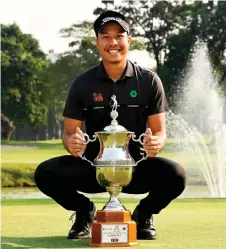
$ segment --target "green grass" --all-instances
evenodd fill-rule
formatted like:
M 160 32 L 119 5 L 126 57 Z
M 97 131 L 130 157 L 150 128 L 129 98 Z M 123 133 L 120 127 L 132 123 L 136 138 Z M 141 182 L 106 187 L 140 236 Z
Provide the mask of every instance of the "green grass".
M 30 146 L 42 148 L 46 148 L 50 147 L 51 148 L 56 146 L 60 146 L 61 148 L 62 143 L 60 139 L 56 140 L 52 140 L 36 141 L 24 141 L 8 140 L 2 140 L 1 143 L 3 145 L 13 145 L 26 146 Z
M 65 154 L 69 154 L 68 153 L 64 148 L 61 141 L 61 140 L 38 141 L 37 142 L 33 141 L 6 141 L 2 140 L 2 145 L 11 145 L 12 147 L 6 150 L 2 150 L 2 161 L 15 162 L 19 163 L 30 162 L 40 162 L 47 159 Z M 17 147 L 21 145 L 21 149 Z
M 2 187 L 28 187 L 35 186 L 34 179 L 33 181 L 34 171 L 38 164 L 50 158 L 68 154 L 64 148 L 62 144 L 61 140 L 39 141 L 6 141 L 2 140 L 2 145 L 11 145 L 10 149 L 3 149 L 1 153 L 1 170 L 2 168 L 1 175 Z M 18 148 L 19 145 L 22 148 Z
M 226 199 L 179 199 L 174 201 L 158 215 L 154 216 L 154 221 L 157 232 L 157 241 L 139 241 L 140 245 L 134 248 L 143 249 L 212 249 L 224 249 L 226 244 L 226 217 L 225 213 L 226 207 Z M 70 241 L 65 238 L 72 223 L 68 219 L 71 213 L 58 205 L 50 199 L 18 200 L 14 200 L 2 199 L 2 249 L 24 248 L 35 249 L 44 249 L 69 248 L 73 249 L 78 248 L 88 248 L 89 240 L 78 240 Z M 129 210 L 133 210 L 138 200 L 130 199 L 121 200 Z M 104 199 L 95 199 L 98 209 L 102 208 L 106 200 Z

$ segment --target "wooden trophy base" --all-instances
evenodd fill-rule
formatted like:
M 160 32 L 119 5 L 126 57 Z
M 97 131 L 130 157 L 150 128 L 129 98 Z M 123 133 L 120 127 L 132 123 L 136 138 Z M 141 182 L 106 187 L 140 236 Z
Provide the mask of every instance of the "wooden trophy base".
M 90 246 L 93 247 L 128 247 L 135 246 L 139 245 L 137 241 L 136 228 L 136 223 L 131 220 L 131 215 L 130 211 L 97 211 L 96 217 L 96 221 L 93 222 L 92 227 L 92 236 Z

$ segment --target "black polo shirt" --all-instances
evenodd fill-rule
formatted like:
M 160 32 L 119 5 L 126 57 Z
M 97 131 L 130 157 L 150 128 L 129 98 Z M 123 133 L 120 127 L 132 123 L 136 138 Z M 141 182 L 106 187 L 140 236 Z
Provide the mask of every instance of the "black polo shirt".
M 102 62 L 98 65 L 91 68 L 79 76 L 73 81 L 68 94 L 63 114 L 64 117 L 85 121 L 86 131 L 91 139 L 94 132 L 103 130 L 105 126 L 110 125 L 111 121 L 110 113 L 111 111 L 111 96 L 115 94 L 118 104 L 117 110 L 119 115 L 117 119 L 118 123 L 130 131 L 133 131 L 138 136 L 146 130 L 147 116 L 152 115 L 166 111 L 167 105 L 164 90 L 160 79 L 157 74 L 132 63 L 131 61 L 127 61 L 127 65 L 125 70 L 120 79 L 115 82 L 107 75 Z M 91 160 L 95 159 L 99 151 L 99 142 L 88 143 L 85 155 L 86 157 Z M 140 150 L 140 145 L 131 140 L 129 146 L 129 150 L 132 157 L 136 160 L 141 159 Z

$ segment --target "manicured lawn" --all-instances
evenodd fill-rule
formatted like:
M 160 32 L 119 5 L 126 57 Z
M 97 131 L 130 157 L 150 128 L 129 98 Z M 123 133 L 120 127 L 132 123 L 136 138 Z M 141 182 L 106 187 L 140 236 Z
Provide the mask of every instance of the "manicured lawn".
M 39 163 L 50 158 L 68 154 L 64 148 L 62 144 L 61 140 L 52 140 L 50 141 L 2 141 L 1 162 L 1 167 L 2 171 L 1 173 L 2 187 L 19 187 L 36 186 L 33 179 L 34 171 Z
M 61 140 L 50 140 L 48 141 L 36 141 L 38 142 L 32 141 L 2 141 L 3 148 L 2 153 L 2 159 L 3 163 L 17 163 L 24 164 L 32 162 L 34 163 L 38 163 L 49 158 L 67 154 L 67 153 L 62 144 Z M 6 149 L 4 149 L 4 145 L 10 145 L 10 147 Z
M 174 201 L 164 210 L 158 215 L 154 217 L 155 226 L 157 230 L 157 241 L 139 241 L 140 245 L 134 248 L 145 249 L 160 249 L 164 248 L 169 249 L 225 249 L 226 241 L 226 199 L 179 199 Z M 39 249 L 74 248 L 88 248 L 89 240 L 78 240 L 70 241 L 65 238 L 72 223 L 68 219 L 71 213 L 58 205 L 50 199 L 44 199 L 24 200 L 2 199 L 2 249 L 25 248 Z M 128 209 L 133 210 L 138 200 L 134 199 L 125 199 L 121 200 Z M 107 199 L 95 199 L 98 209 L 102 208 Z

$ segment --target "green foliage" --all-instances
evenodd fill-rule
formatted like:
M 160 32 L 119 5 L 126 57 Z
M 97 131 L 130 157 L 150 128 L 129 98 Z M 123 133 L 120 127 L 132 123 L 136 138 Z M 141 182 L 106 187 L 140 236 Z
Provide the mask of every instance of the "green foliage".
M 225 27 L 226 23 L 226 17 L 225 13 L 226 7 L 226 1 L 217 1 L 217 5 L 213 5 L 213 2 L 209 2 L 207 5 L 201 6 L 199 11 L 199 15 L 201 19 L 200 26 L 200 35 L 202 39 L 207 42 L 208 47 L 213 66 L 219 78 L 220 84 L 226 77 L 226 31 Z M 226 88 L 226 83 L 225 86 Z M 226 95 L 226 90 L 225 93 Z
M 88 21 L 84 21 L 82 22 L 76 23 L 71 25 L 70 27 L 61 29 L 60 32 L 63 38 L 64 37 L 69 38 L 73 38 L 77 41 L 81 40 L 82 39 L 86 36 L 87 37 L 94 37 L 93 24 L 93 23 Z M 73 44 L 69 43 L 73 46 L 76 44 L 71 43 Z
M 212 65 L 216 75 L 218 76 L 220 84 L 226 76 L 225 64 L 226 62 L 225 58 L 226 48 L 226 32 L 224 28 L 223 28 L 226 22 L 225 11 L 226 6 L 226 2 L 218 2 L 217 5 L 213 5 L 213 2 L 203 3 L 200 1 L 196 1 L 194 4 L 190 5 L 191 15 L 190 14 L 191 20 L 190 25 L 186 29 L 182 31 L 177 35 L 170 38 L 168 44 L 169 52 L 166 57 L 166 61 L 164 65 L 160 68 L 160 73 L 162 77 L 166 83 L 166 89 L 170 100 L 170 96 L 173 96 L 173 92 L 175 92 L 175 87 L 180 84 L 178 76 L 182 74 L 189 59 L 189 56 L 193 46 L 196 42 L 203 41 L 207 43 L 208 48 Z M 173 98 L 170 105 L 172 105 L 175 100 Z
M 132 39 L 130 46 L 130 51 L 135 50 L 146 50 L 147 48 L 147 44 L 146 46 L 145 42 L 140 39 Z
M 15 24 L 10 25 L 1 25 L 2 36 L 1 45 L 2 67 L 2 112 L 17 124 L 29 124 L 33 126 L 46 123 L 46 119 L 47 109 L 43 100 L 43 93 L 42 88 L 44 83 L 41 74 L 42 70 L 48 66 L 44 53 L 39 48 L 38 41 L 28 34 L 23 34 L 19 27 Z
M 1 183 L 2 187 L 32 187 L 37 185 L 34 182 L 34 169 L 38 166 L 36 165 L 30 165 L 26 168 L 27 167 L 21 167 L 21 164 L 13 163 L 14 164 L 9 164 L 5 165 L 3 162 L 2 166 L 1 175 Z

